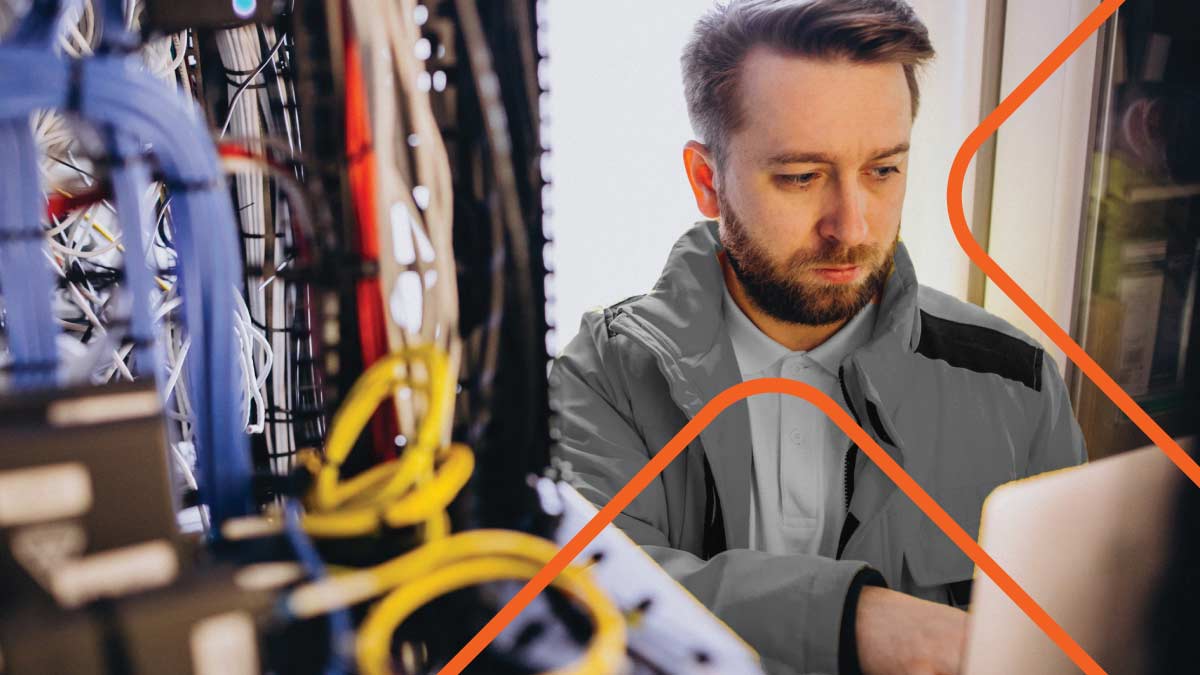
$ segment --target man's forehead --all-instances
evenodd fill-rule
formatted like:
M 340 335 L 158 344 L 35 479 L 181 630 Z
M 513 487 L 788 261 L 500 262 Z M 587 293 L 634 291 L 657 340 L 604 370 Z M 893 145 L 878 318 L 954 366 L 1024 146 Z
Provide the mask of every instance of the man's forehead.
M 743 64 L 738 92 L 744 122 L 734 137 L 734 144 L 759 161 L 776 161 L 790 156 L 822 155 L 824 160 L 868 160 L 890 153 L 905 151 L 912 124 L 910 95 L 902 66 L 897 63 L 861 64 L 842 59 L 822 60 L 786 55 L 773 51 L 757 49 L 750 52 Z M 798 161 L 821 161 L 810 158 Z

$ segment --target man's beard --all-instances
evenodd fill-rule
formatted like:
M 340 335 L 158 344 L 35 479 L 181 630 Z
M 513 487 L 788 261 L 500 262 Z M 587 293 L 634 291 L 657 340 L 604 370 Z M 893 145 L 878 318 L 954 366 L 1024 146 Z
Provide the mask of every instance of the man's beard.
M 835 244 L 812 251 L 801 251 L 781 266 L 776 265 L 766 249 L 751 238 L 744 225 L 723 197 L 718 196 L 724 226 L 720 239 L 732 269 L 754 305 L 773 318 L 789 323 L 816 326 L 834 324 L 854 316 L 880 292 L 888 278 L 898 240 L 898 234 L 885 253 L 880 247 L 865 244 L 845 249 Z M 802 273 L 815 268 L 854 265 L 866 267 L 870 272 L 856 284 L 810 283 L 801 280 Z

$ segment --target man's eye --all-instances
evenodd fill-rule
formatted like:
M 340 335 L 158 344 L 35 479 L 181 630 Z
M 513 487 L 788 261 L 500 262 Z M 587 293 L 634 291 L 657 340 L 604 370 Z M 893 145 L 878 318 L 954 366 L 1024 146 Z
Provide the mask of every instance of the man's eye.
M 817 173 L 813 172 L 808 173 L 779 175 L 778 178 L 784 183 L 801 187 L 809 185 L 818 175 Z
M 881 167 L 877 167 L 872 170 L 876 178 L 883 180 L 888 178 L 892 173 L 898 174 L 899 172 L 898 167 L 894 166 L 883 166 Z

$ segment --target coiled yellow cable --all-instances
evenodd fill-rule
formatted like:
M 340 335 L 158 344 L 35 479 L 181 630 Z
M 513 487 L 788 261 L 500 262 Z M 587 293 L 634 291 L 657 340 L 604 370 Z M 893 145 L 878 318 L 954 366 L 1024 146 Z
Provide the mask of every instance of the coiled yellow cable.
M 418 582 L 410 583 L 393 591 L 372 609 L 359 629 L 356 650 L 360 672 L 364 675 L 391 675 L 390 658 L 392 634 L 407 617 L 429 601 L 453 591 L 487 582 L 531 578 L 543 567 L 540 562 L 504 557 L 484 557 L 454 563 L 429 573 Z M 571 665 L 551 671 L 546 675 L 610 675 L 621 672 L 625 657 L 625 627 L 621 614 L 588 576 L 578 568 L 567 568 L 552 584 L 579 602 L 586 608 L 594 628 L 592 637 L 584 655 Z
M 469 479 L 475 462 L 469 448 L 460 444 L 442 444 L 443 425 L 454 400 L 446 356 L 431 345 L 420 345 L 386 355 L 362 373 L 331 422 L 323 460 L 310 453 L 300 459 L 316 476 L 307 500 L 308 512 L 303 522 L 307 532 L 316 537 L 347 537 L 367 535 L 385 524 L 394 527 L 422 525 L 422 538 L 433 539 L 448 535 L 446 508 Z M 397 459 L 376 466 L 346 481 L 340 479 L 340 469 L 375 410 L 402 386 L 427 396 L 428 409 L 416 436 Z M 428 375 L 423 389 L 404 374 L 423 369 Z
M 388 664 L 393 631 L 417 608 L 435 598 L 457 589 L 490 581 L 532 578 L 557 552 L 557 547 L 549 541 L 520 532 L 501 530 L 473 530 L 428 543 L 409 553 L 376 567 L 331 578 L 297 589 L 288 599 L 288 607 L 295 616 L 306 617 L 359 603 L 395 588 L 386 598 L 373 608 L 360 629 L 356 649 L 361 672 L 368 675 L 390 672 Z M 555 585 L 587 608 L 594 627 L 594 633 L 584 657 L 567 669 L 554 671 L 554 675 L 608 674 L 619 672 L 625 657 L 625 631 L 623 619 L 619 611 L 582 568 L 570 566 L 555 580 Z
M 464 444 L 442 442 L 442 427 L 454 399 L 446 359 L 435 347 L 421 346 L 384 356 L 360 377 L 333 418 L 323 459 L 309 452 L 299 459 L 315 476 L 303 523 L 310 536 L 330 538 L 360 536 L 376 532 L 381 526 L 400 527 L 420 525 L 425 544 L 389 562 L 362 571 L 351 571 L 299 588 L 289 596 L 288 604 L 293 616 L 310 617 L 388 594 L 373 608 L 359 630 L 356 647 L 360 670 L 365 675 L 389 674 L 392 634 L 415 609 L 447 592 L 491 581 L 532 578 L 558 551 L 554 544 L 538 537 L 508 530 L 476 530 L 450 536 L 446 508 L 468 481 L 474 468 L 474 456 Z M 406 447 L 398 459 L 377 466 L 343 482 L 339 471 L 376 408 L 403 385 L 427 395 L 428 408 L 415 440 Z M 619 611 L 582 568 L 570 566 L 553 583 L 585 607 L 595 630 L 584 656 L 568 668 L 553 671 L 552 675 L 598 675 L 619 672 L 625 660 L 625 623 Z M 403 374 L 415 364 L 425 365 L 428 386 L 421 390 Z

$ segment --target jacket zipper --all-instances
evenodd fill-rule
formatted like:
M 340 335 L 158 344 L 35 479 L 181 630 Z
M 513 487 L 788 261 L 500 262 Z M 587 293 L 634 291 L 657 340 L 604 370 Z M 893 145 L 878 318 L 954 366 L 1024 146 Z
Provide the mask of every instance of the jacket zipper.
M 847 449 L 844 456 L 843 479 L 843 488 L 845 509 L 849 509 L 853 491 L 853 474 L 855 462 L 854 454 L 857 449 L 856 444 L 852 443 Z
M 843 487 L 845 506 L 849 508 L 853 490 L 853 473 L 852 456 L 856 448 L 856 444 L 852 443 L 845 453 L 843 470 L 844 480 Z M 838 379 L 843 397 L 854 419 L 861 427 L 861 421 L 855 409 L 844 378 L 844 367 L 839 365 Z
M 843 475 L 843 493 L 846 512 L 846 518 L 843 524 L 842 532 L 839 538 L 839 545 L 836 557 L 840 559 L 845 545 L 848 541 L 845 531 L 851 520 L 852 516 L 849 511 L 854 486 L 853 475 L 857 446 L 853 441 L 844 454 Z M 855 421 L 861 425 L 861 421 L 854 407 L 844 379 L 844 367 L 839 366 L 838 379 L 843 397 Z

